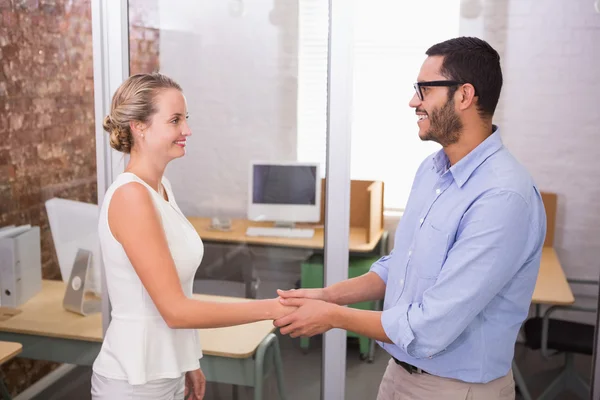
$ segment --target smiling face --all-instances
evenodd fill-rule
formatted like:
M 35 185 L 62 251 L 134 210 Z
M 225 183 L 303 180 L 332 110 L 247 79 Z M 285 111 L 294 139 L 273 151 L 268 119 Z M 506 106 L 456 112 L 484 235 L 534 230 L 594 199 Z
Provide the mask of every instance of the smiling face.
M 455 105 L 454 93 L 457 86 L 451 87 L 447 87 L 433 86 L 429 87 L 421 86 L 422 101 L 416 92 L 408 105 L 414 109 L 418 117 L 419 136 L 423 141 L 429 140 L 437 142 L 443 146 L 447 146 L 455 143 L 459 140 L 463 125 L 457 109 Z M 430 56 L 424 61 L 417 79 L 418 82 L 447 81 L 448 79 L 440 74 L 443 58 L 442 56 Z
M 192 134 L 187 121 L 188 114 L 186 101 L 183 93 L 175 88 L 161 90 L 154 100 L 155 105 L 157 112 L 153 115 L 149 124 L 137 123 L 135 129 L 141 135 L 143 134 L 142 140 L 138 140 L 142 151 L 151 155 L 153 159 L 159 159 L 167 162 L 185 155 L 187 139 Z

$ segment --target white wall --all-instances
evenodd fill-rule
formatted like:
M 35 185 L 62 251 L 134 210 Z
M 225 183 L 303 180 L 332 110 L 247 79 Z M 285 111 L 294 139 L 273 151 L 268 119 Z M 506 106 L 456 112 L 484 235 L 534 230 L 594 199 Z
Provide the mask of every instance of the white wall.
M 181 84 L 187 99 L 193 137 L 188 141 L 187 156 L 170 164 L 167 173 L 183 212 L 188 215 L 244 217 L 246 212 L 250 160 L 296 160 L 297 54 L 297 6 L 294 1 L 276 0 L 259 0 L 245 1 L 244 15 L 237 16 L 230 10 L 238 3 L 234 0 L 209 1 L 159 0 L 158 20 L 160 28 L 160 71 L 171 76 Z
M 562 264 L 568 277 L 598 278 L 600 269 L 600 180 L 597 174 L 600 164 L 600 111 L 600 14 L 595 12 L 593 0 L 546 0 L 542 2 L 534 0 L 485 0 L 483 14 L 476 20 L 463 20 L 461 34 L 481 36 L 501 51 L 505 84 L 495 122 L 501 127 L 504 143 L 529 170 L 542 190 L 555 192 L 559 195 L 555 245 Z M 573 287 L 575 294 L 586 292 L 578 287 Z
M 210 214 L 244 215 L 247 195 L 248 161 L 252 158 L 275 159 L 294 159 L 296 153 L 297 41 L 297 6 L 295 2 L 267 0 L 246 1 L 245 16 L 235 17 L 229 13 L 228 1 L 217 2 L 203 1 L 192 12 L 192 2 L 186 2 L 180 10 L 175 2 L 161 0 L 161 68 L 183 84 L 188 100 L 194 134 L 188 148 L 189 155 L 170 166 L 168 173 L 184 211 L 189 214 Z M 505 83 L 495 121 L 501 128 L 505 144 L 530 171 L 541 189 L 558 193 L 559 201 L 555 246 L 568 276 L 597 278 L 600 267 L 600 203 L 596 201 L 600 194 L 600 179 L 596 177 L 600 155 L 596 139 L 600 130 L 600 83 L 597 72 L 600 68 L 600 14 L 595 13 L 592 0 L 547 0 L 542 3 L 534 0 L 483 0 L 483 11 L 477 19 L 461 19 L 461 34 L 479 36 L 489 41 L 502 55 Z

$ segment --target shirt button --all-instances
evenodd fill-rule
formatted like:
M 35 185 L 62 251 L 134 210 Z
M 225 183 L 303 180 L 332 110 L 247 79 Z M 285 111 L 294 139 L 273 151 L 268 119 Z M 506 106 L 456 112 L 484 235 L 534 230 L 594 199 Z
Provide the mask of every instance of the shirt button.
M 424 220 L 422 217 L 419 221 L 421 225 L 424 221 Z
M 404 280 L 403 279 L 400 281 L 400 285 L 403 285 L 404 284 Z
M 411 249 L 408 253 L 409 258 L 412 254 L 412 250 Z
M 439 188 L 437 189 L 436 190 L 436 194 L 439 195 L 441 191 Z

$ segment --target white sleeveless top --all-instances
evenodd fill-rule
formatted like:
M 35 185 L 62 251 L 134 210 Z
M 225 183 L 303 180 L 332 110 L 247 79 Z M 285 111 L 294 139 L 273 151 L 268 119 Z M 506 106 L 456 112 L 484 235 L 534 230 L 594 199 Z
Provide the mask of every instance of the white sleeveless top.
M 202 355 L 197 329 L 171 329 L 164 321 L 134 269 L 123 248 L 111 233 L 108 222 L 108 211 L 112 196 L 118 187 L 131 182 L 139 182 L 148 189 L 161 219 L 168 243 L 185 295 L 191 298 L 194 276 L 204 254 L 203 243 L 194 228 L 183 214 L 177 205 L 168 180 L 163 177 L 162 183 L 168 196 L 169 202 L 142 180 L 132 173 L 127 172 L 120 175 L 106 192 L 99 216 L 99 237 L 107 280 L 108 293 L 112 308 L 111 320 L 103 342 L 101 350 L 93 365 L 93 372 L 108 378 L 126 380 L 133 385 L 164 378 L 177 378 L 187 371 L 198 369 Z

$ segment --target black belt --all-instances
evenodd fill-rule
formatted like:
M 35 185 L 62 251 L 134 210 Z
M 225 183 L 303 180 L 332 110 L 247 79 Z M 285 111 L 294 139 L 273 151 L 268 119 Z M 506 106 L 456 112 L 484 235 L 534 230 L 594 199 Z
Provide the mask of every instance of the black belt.
M 423 370 L 405 362 L 397 360 L 394 356 L 393 358 L 395 362 L 395 363 L 399 365 L 405 369 L 405 370 L 411 374 L 415 373 L 424 374 L 429 374 L 429 373 Z

